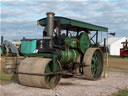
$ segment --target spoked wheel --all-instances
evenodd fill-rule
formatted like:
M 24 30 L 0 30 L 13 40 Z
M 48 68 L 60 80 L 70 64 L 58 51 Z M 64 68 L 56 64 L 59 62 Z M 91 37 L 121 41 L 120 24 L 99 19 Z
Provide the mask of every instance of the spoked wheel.
M 100 78 L 103 71 L 103 56 L 102 51 L 98 48 L 89 48 L 86 52 L 83 59 L 83 64 L 85 64 L 85 67 L 83 67 L 83 74 L 85 75 L 86 79 L 95 80 L 99 79 Z
M 22 61 L 21 62 L 19 66 L 18 71 L 20 73 L 28 73 L 32 74 L 35 73 L 33 74 L 35 75 L 24 74 L 18 74 L 19 80 L 21 84 L 28 86 L 36 87 L 49 88 L 53 88 L 57 86 L 60 80 L 61 76 L 62 75 L 56 75 L 58 74 L 53 75 L 39 76 L 38 76 L 34 74 L 43 74 L 53 72 L 52 60 L 48 58 L 42 58 L 32 57 L 34 58 L 30 57 L 32 58 L 27 58 Z M 60 69 L 60 67 L 58 63 L 57 71 L 61 70 Z
M 49 76 L 45 76 L 46 86 L 46 88 L 53 88 L 57 86 L 60 80 L 61 76 L 62 75 L 47 75 Z M 50 61 L 47 65 L 45 69 L 45 73 L 48 73 L 53 72 L 53 66 L 50 65 L 52 65 L 52 61 Z M 56 63 L 58 63 L 57 67 L 57 71 L 60 71 L 61 70 L 61 66 L 60 68 L 59 62 Z

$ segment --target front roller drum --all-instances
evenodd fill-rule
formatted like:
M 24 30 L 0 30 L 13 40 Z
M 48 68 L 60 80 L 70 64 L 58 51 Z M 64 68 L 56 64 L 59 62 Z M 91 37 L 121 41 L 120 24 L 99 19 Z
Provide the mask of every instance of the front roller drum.
M 99 79 L 100 78 L 103 71 L 103 62 L 104 64 L 103 58 L 103 54 L 101 50 L 102 49 L 96 48 L 89 48 L 86 52 L 83 59 L 83 63 L 85 66 L 83 68 L 83 74 L 85 75 L 86 79 L 95 80 Z
M 19 66 L 18 71 L 20 73 L 28 73 L 33 74 L 31 73 L 38 74 L 42 74 L 49 73 L 53 72 L 53 66 L 52 59 L 48 58 L 30 57 L 32 58 L 27 58 L 22 61 L 21 62 Z M 53 88 L 57 86 L 60 80 L 61 76 L 62 75 L 53 74 L 55 75 L 45 75 L 39 76 L 35 75 L 23 74 L 18 74 L 19 80 L 21 84 L 28 86 L 34 87 L 47 88 Z M 60 69 L 60 67 L 58 63 L 57 66 L 57 70 L 55 71 L 59 71 Z

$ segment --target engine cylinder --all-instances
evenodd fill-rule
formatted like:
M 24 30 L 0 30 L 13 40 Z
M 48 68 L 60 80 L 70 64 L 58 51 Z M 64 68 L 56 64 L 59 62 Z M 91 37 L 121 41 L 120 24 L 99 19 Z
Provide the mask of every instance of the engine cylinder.
M 78 56 L 79 52 L 73 49 L 69 49 L 68 51 L 68 49 L 64 51 L 61 51 L 61 60 L 60 58 L 61 63 L 66 63 L 73 62 L 76 58 Z

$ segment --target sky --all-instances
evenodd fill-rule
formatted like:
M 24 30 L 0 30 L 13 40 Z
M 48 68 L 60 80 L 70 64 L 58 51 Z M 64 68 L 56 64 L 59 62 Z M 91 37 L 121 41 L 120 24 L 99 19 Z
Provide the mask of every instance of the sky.
M 0 30 L 0 34 L 4 36 L 5 39 L 10 40 L 17 40 L 22 38 L 23 37 L 36 39 L 34 38 L 42 38 L 42 32 L 43 28 L 39 26 L 37 26 L 37 21 L 38 19 L 46 17 L 46 13 L 49 12 L 53 12 L 57 15 L 55 16 L 61 16 L 70 18 L 78 20 L 87 22 L 98 25 L 104 26 L 109 28 L 109 32 L 114 32 L 116 33 L 116 37 L 128 37 L 128 0 L 0 0 Z M 106 33 L 100 33 L 103 39 L 105 35 L 106 37 Z

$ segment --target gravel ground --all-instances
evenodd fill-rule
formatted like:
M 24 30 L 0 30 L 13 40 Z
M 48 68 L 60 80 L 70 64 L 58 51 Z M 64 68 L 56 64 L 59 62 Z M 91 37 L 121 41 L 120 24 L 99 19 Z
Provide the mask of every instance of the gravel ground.
M 45 89 L 35 88 L 23 86 L 19 84 L 15 83 L 13 83 L 6 85 L 0 85 L 0 96 L 105 96 L 110 94 L 114 92 L 116 92 L 120 89 L 128 88 L 128 73 L 120 72 L 109 72 L 107 78 L 103 78 L 97 81 L 92 81 L 80 79 L 75 78 L 61 79 L 60 85 L 55 89 L 53 90 L 49 89 Z

